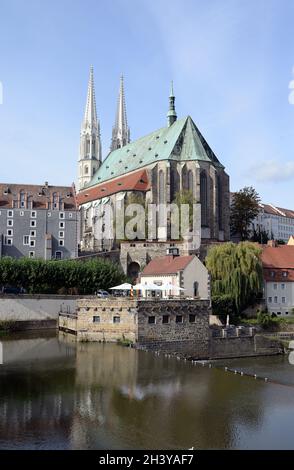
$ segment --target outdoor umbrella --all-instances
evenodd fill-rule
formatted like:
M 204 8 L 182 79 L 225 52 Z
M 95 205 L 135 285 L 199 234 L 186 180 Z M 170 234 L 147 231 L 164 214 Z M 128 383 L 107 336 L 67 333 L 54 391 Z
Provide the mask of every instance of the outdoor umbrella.
M 123 283 L 123 284 L 109 288 L 112 290 L 131 290 L 131 289 L 133 286 L 131 284 L 127 283 Z

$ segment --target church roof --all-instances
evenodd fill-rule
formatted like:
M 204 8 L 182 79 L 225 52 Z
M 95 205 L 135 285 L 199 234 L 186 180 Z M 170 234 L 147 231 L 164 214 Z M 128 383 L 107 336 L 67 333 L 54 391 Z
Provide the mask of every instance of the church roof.
M 162 128 L 151 133 L 118 149 L 111 152 L 105 159 L 102 164 L 86 187 L 94 186 L 108 180 L 121 176 L 163 160 L 187 161 L 194 160 L 207 161 L 218 167 L 223 167 L 209 146 L 190 116 L 184 118 L 176 121 L 170 126 Z

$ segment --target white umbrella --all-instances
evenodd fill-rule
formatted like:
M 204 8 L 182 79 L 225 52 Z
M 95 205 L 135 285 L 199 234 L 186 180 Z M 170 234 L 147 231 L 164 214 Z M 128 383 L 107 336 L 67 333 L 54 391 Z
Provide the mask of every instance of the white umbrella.
M 163 290 L 162 287 L 163 286 L 159 286 L 153 283 L 145 284 L 139 283 L 134 286 L 134 290 Z
M 110 289 L 115 290 L 131 290 L 132 286 L 131 284 L 127 283 L 123 283 L 123 284 L 116 286 L 110 288 Z
M 172 284 L 168 282 L 169 283 L 164 284 L 161 286 L 163 290 L 173 290 L 184 291 L 185 289 L 178 286 Z

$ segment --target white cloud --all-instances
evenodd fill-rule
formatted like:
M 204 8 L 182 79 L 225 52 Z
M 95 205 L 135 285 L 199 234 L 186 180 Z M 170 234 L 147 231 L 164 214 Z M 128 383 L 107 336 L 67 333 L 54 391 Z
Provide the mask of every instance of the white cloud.
M 285 162 L 274 160 L 269 161 L 264 161 L 252 167 L 251 167 L 249 175 L 254 176 L 255 180 L 259 182 L 277 182 L 289 180 L 294 179 L 294 161 Z

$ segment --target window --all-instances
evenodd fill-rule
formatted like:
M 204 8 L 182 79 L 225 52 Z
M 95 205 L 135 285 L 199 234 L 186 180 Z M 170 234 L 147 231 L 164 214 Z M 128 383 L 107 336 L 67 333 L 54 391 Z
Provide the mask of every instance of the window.
M 285 288 L 285 284 L 283 282 L 281 285 L 281 289 L 284 290 Z
M 165 191 L 164 182 L 164 175 L 163 170 L 160 170 L 159 173 L 159 186 L 158 184 L 159 190 L 159 194 L 158 201 L 159 199 L 159 204 L 163 204 L 165 199 L 164 195 Z
M 36 227 L 36 220 L 31 220 L 30 223 L 30 227 Z
M 13 239 L 11 238 L 9 238 L 5 236 L 4 239 L 4 245 L 9 246 L 11 246 L 13 243 Z
M 58 246 L 64 246 L 64 240 L 62 239 L 60 239 L 58 244 L 60 245 Z
M 193 287 L 194 297 L 195 297 L 199 296 L 199 292 L 198 287 L 199 289 L 199 284 L 196 280 L 193 285 Z
M 72 218 L 73 216 L 73 214 L 71 213 L 69 213 L 69 218 Z
M 113 323 L 118 324 L 116 323 L 120 323 L 120 317 L 118 316 L 114 316 L 113 319 Z
M 155 316 L 149 316 L 148 319 L 148 323 L 151 324 L 155 324 Z
M 62 229 L 64 228 L 65 223 L 63 222 L 59 222 L 59 228 Z
M 24 211 L 20 211 L 20 216 L 24 216 Z
M 52 198 L 53 205 L 53 209 L 58 209 L 59 207 L 58 201 L 58 197 L 57 193 L 53 193 Z
M 93 316 L 93 323 L 100 323 L 100 316 Z
M 30 247 L 35 247 L 35 240 L 30 240 L 30 244 L 29 242 Z
M 21 191 L 20 194 L 20 207 L 23 208 L 25 207 L 25 195 L 23 191 Z
M 277 303 L 278 301 L 278 299 L 276 295 L 274 298 L 274 303 Z
M 36 237 L 36 231 L 35 230 L 31 230 L 30 233 L 30 237 Z
M 55 259 L 59 260 L 62 259 L 62 252 L 60 251 L 56 251 L 55 254 Z
M 272 303 L 272 297 L 268 297 L 268 302 L 271 303 Z
M 288 272 L 287 271 L 283 271 L 282 274 L 283 277 L 287 277 L 288 276 Z
M 188 190 L 192 192 L 193 194 L 194 183 L 193 178 L 193 174 L 192 170 L 189 170 L 188 173 Z
M 164 324 L 168 324 L 169 322 L 169 315 L 163 315 L 162 319 L 162 323 Z
M 85 166 L 85 175 L 88 175 L 89 171 L 89 170 L 88 166 Z
M 47 216 L 50 217 L 51 217 L 51 212 L 48 212 Z
M 35 256 L 35 252 L 34 251 L 30 251 L 29 254 L 29 258 L 34 258 Z
M 37 216 L 37 212 L 35 211 L 31 211 L 31 218 L 36 218 Z
M 9 237 L 13 236 L 13 229 L 7 229 L 7 236 L 11 236 Z
M 275 273 L 276 272 L 272 271 L 271 270 L 270 275 L 272 278 L 275 277 Z
M 64 231 L 59 231 L 59 238 L 64 238 Z
M 60 212 L 59 214 L 59 218 L 62 219 L 66 218 L 65 217 L 65 216 L 64 212 Z
M 284 297 L 282 297 L 282 303 L 286 303 L 286 298 Z
M 183 316 L 181 315 L 176 315 L 176 323 L 183 323 Z
M 29 245 L 29 237 L 30 236 L 27 235 L 23 236 L 23 245 Z
M 208 193 L 207 176 L 205 172 L 206 171 L 202 171 L 200 175 L 200 193 L 201 213 L 201 225 L 203 226 L 207 226 L 208 224 Z
M 13 210 L 9 210 L 8 213 L 8 217 L 13 217 Z
M 196 315 L 194 314 L 189 314 L 189 322 L 191 323 L 195 323 L 196 321 Z
M 277 290 L 277 284 L 274 284 L 273 286 L 274 290 Z
M 7 225 L 8 227 L 12 227 L 13 225 L 13 219 L 8 219 L 7 221 Z

